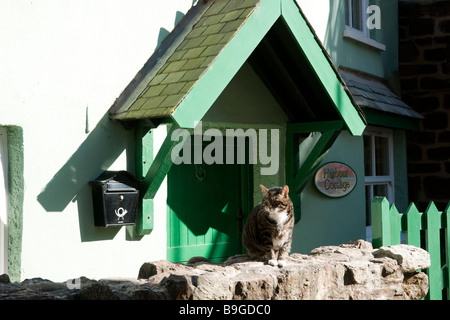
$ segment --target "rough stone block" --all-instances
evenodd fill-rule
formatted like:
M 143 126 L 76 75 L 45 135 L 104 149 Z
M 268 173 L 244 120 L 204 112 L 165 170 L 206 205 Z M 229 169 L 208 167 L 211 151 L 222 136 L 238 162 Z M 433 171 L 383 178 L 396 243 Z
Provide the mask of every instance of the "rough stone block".
M 444 33 L 450 33 L 450 19 L 448 20 L 443 20 L 439 22 L 439 30 Z
M 428 149 L 427 151 L 427 155 L 429 160 L 434 160 L 438 161 L 442 160 L 446 160 L 450 159 L 450 147 L 438 147 L 436 148 Z
M 420 81 L 420 88 L 423 90 L 438 90 L 446 88 L 448 83 L 447 79 L 440 78 L 434 77 L 423 77 Z
M 421 269 L 428 268 L 431 264 L 430 256 L 424 253 L 425 250 L 420 248 L 403 244 L 399 244 L 394 246 L 382 247 L 372 253 L 376 258 L 383 257 L 388 257 L 396 260 L 398 264 L 405 273 L 413 273 Z
M 450 184 L 450 178 L 444 178 L 436 176 L 428 176 L 423 179 L 425 194 L 429 199 L 438 200 L 446 200 L 450 199 L 450 188 L 448 187 Z
M 423 152 L 422 153 L 422 148 L 415 144 L 410 143 L 410 144 L 407 145 L 407 155 L 409 160 L 412 161 L 418 161 L 422 160 Z
M 399 62 L 415 62 L 416 60 L 419 56 L 419 50 L 416 45 L 412 41 L 404 42 L 403 41 L 399 43 Z
M 424 120 L 422 121 L 424 129 L 429 130 L 443 130 L 447 129 L 448 125 L 448 117 L 447 113 L 443 112 L 433 112 L 435 113 L 428 114 L 426 115 Z
M 429 49 L 424 51 L 424 57 L 426 61 L 435 62 L 446 61 L 447 57 L 447 48 L 435 48 L 433 49 Z
M 408 162 L 408 173 L 412 174 L 421 173 L 437 173 L 441 171 L 441 165 L 438 163 L 414 163 L 410 162 L 409 164 Z
M 415 19 L 410 21 L 409 24 L 409 34 L 412 36 L 421 36 L 430 35 L 434 34 L 435 22 L 435 20 L 431 18 L 428 18 L 424 19 Z
M 6 276 L 0 276 L 0 299 L 106 299 L 110 300 L 123 299 L 183 299 L 187 300 L 226 299 L 246 300 L 251 299 L 293 299 L 297 300 L 326 299 L 346 300 L 365 299 L 422 299 L 428 291 L 428 277 L 422 272 L 416 272 L 417 269 L 426 269 L 430 266 L 429 255 L 425 250 L 407 245 L 391 246 L 373 250 L 371 244 L 362 239 L 345 245 L 320 247 L 312 251 L 310 256 L 296 253 L 291 254 L 287 259 L 287 265 L 281 268 L 269 265 L 263 261 L 253 260 L 246 255 L 231 256 L 225 263 L 212 263 L 203 258 L 191 259 L 187 265 L 162 260 L 143 264 L 139 271 L 138 279 L 113 279 L 91 280 L 84 277 L 79 279 L 79 289 L 70 288 L 64 283 L 56 283 L 40 278 L 31 279 L 20 283 L 10 283 Z

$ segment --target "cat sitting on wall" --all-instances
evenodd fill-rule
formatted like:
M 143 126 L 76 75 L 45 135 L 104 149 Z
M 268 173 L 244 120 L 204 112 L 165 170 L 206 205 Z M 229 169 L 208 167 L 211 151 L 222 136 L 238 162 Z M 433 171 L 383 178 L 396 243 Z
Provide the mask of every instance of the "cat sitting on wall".
M 249 216 L 243 232 L 243 244 L 247 249 L 247 253 L 250 257 L 258 259 L 266 259 L 270 265 L 282 267 L 286 265 L 286 259 L 291 249 L 294 220 L 293 204 L 288 195 L 289 189 L 287 185 L 281 188 L 279 187 L 268 189 L 262 185 L 260 185 L 263 196 L 262 202 L 253 209 Z

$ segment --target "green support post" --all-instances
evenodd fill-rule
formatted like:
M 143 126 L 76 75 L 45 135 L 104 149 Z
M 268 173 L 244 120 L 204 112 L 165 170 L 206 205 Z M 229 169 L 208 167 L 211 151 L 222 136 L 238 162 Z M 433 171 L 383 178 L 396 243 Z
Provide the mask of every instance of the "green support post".
M 172 123 L 170 128 L 167 133 L 167 135 L 163 143 L 153 161 L 143 181 L 143 188 L 145 191 L 143 199 L 153 199 L 157 192 L 164 179 L 168 173 L 173 163 L 171 156 L 172 150 L 179 141 L 172 141 L 171 139 L 173 132 L 179 128 L 178 124 Z
M 298 172 L 295 176 L 294 181 L 294 193 L 301 193 L 314 174 L 316 170 L 320 164 L 339 135 L 341 131 L 333 130 L 324 131 L 308 156 Z
M 171 157 L 171 152 L 174 146 L 180 142 L 171 140 L 172 133 L 180 127 L 176 124 L 172 123 L 165 139 L 156 156 L 153 158 L 153 130 L 144 121 L 140 122 L 136 131 L 136 157 L 137 161 L 136 166 L 136 176 L 141 182 L 140 194 L 141 202 L 136 220 L 136 234 L 139 236 L 150 234 L 153 229 L 154 223 L 154 207 L 153 203 L 155 195 L 169 171 L 173 163 Z
M 303 190 L 311 179 L 320 164 L 343 129 L 345 125 L 344 121 L 340 120 L 336 121 L 288 124 L 286 140 L 286 180 L 290 188 L 290 192 L 294 207 L 295 223 L 299 222 L 301 217 L 300 195 Z M 322 132 L 321 136 L 309 154 L 301 167 L 299 169 L 299 141 L 295 137 L 300 133 Z
M 145 177 L 153 162 L 153 132 L 150 127 L 147 126 L 143 121 L 138 124 L 136 132 L 136 175 L 139 180 L 141 180 Z M 136 235 L 141 236 L 150 234 L 153 229 L 154 222 L 153 199 L 143 199 L 142 189 L 140 196 L 141 199 L 138 212 L 136 219 Z

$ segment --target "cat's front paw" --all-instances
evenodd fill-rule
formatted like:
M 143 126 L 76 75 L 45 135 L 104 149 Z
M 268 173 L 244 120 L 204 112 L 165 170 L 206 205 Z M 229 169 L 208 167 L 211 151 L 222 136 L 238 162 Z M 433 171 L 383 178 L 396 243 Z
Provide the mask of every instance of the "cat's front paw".
M 272 266 L 277 266 L 278 265 L 278 261 L 274 259 L 270 259 L 272 260 L 268 260 L 268 264 Z
M 286 260 L 278 260 L 278 267 L 282 267 L 286 266 Z

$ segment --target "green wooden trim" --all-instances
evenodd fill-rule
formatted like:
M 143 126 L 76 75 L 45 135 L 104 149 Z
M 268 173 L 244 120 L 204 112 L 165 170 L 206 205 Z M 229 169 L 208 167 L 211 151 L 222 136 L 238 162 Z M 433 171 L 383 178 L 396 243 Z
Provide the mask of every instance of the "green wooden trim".
M 294 178 L 294 193 L 301 193 L 304 188 L 307 184 L 324 158 L 335 141 L 341 132 L 337 130 L 329 130 L 324 132 L 323 132 L 321 136 L 297 173 Z
M 140 180 L 144 179 L 153 163 L 153 131 L 146 125 L 144 121 L 142 121 L 137 125 L 136 134 L 136 177 Z M 136 235 L 140 236 L 150 234 L 154 226 L 154 214 L 153 199 L 140 199 L 142 200 L 139 205 L 138 213 L 136 219 L 136 227 L 135 225 Z M 143 197 L 141 189 L 141 198 Z
M 166 259 L 169 261 L 186 263 L 191 258 L 197 256 L 209 256 L 213 251 L 217 257 L 213 259 L 219 262 L 224 260 L 229 257 L 235 253 L 230 246 L 229 243 L 216 243 L 212 244 L 208 244 L 180 247 L 167 248 L 167 255 Z
M 444 279 L 446 279 L 447 291 L 447 297 L 450 297 L 450 243 L 450 203 L 449 203 L 446 208 L 443 214 L 443 220 L 445 224 L 446 225 L 442 226 L 445 230 L 445 245 L 446 259 L 446 263 L 444 271 Z
M 390 245 L 396 245 L 401 244 L 401 218 L 402 214 L 399 213 L 394 203 L 390 207 L 389 212 L 390 228 L 390 232 L 391 236 L 390 237 L 391 241 Z
M 241 198 L 240 200 L 242 217 L 238 217 L 238 219 L 241 219 L 241 225 L 240 234 L 242 234 L 244 227 L 247 221 L 247 219 L 251 212 L 254 206 L 253 201 L 253 186 L 254 182 L 253 171 L 253 165 L 246 162 L 240 166 L 241 174 L 241 190 L 240 194 Z M 242 246 L 241 246 L 241 251 L 246 249 Z M 246 145 L 246 150 L 248 150 L 248 146 Z M 246 140 L 246 144 L 249 142 Z
M 281 15 L 286 22 L 299 46 L 299 48 L 306 56 L 340 115 L 344 120 L 351 134 L 356 135 L 361 135 L 365 127 L 365 123 L 356 109 L 340 81 L 331 64 L 324 53 L 299 10 L 292 0 L 269 1 L 263 0 L 248 19 L 236 35 L 218 56 L 216 60 L 200 79 L 191 91 L 186 96 L 171 116 L 181 127 L 193 128 L 195 123 L 203 117 L 240 68 Z
M 428 269 L 429 285 L 429 290 L 427 296 L 430 300 L 442 300 L 443 276 L 441 265 L 440 240 L 441 214 L 432 201 L 426 211 L 426 229 L 425 233 L 426 243 L 426 249 L 430 255 L 431 264 Z
M 335 121 L 312 122 L 302 123 L 295 123 L 287 124 L 287 130 L 291 133 L 304 133 L 317 132 L 321 132 L 329 130 L 342 130 L 346 123 L 342 120 L 337 120 Z
M 407 243 L 417 247 L 421 247 L 420 231 L 422 228 L 421 218 L 422 214 L 418 210 L 414 203 L 411 203 L 406 212 L 407 212 L 406 216 L 407 220 L 407 231 L 406 229 Z
M 405 214 L 399 213 L 394 205 L 390 207 L 387 199 L 383 197 L 375 197 L 372 203 L 372 243 L 375 248 L 393 245 L 400 243 L 400 239 L 401 231 L 406 231 L 407 238 L 406 244 L 421 247 L 421 230 L 425 230 L 425 247 L 430 256 L 431 265 L 427 270 L 429 285 L 429 290 L 425 299 L 430 300 L 442 300 L 442 289 L 446 287 L 449 292 L 449 284 L 450 272 L 448 267 L 450 262 L 449 245 L 450 247 L 450 231 L 448 227 L 450 224 L 450 203 L 444 212 L 439 212 L 434 203 L 431 201 L 424 213 L 419 213 L 415 205 L 411 204 Z M 442 267 L 441 244 L 441 230 L 444 229 L 446 265 Z
M 294 210 L 294 214 L 296 223 L 301 219 L 301 195 L 293 192 L 294 188 L 294 180 L 295 174 L 298 170 L 299 145 L 294 141 L 298 141 L 295 138 L 295 133 L 289 129 L 289 124 L 286 131 L 285 163 L 286 183 L 289 187 L 291 191 L 289 195 L 293 203 Z
M 382 112 L 364 107 L 363 111 L 369 124 L 374 125 L 396 128 L 400 129 L 415 130 L 415 131 L 420 130 L 420 119 L 402 116 L 390 113 Z
M 139 213 L 136 219 L 136 225 L 135 229 L 136 231 L 136 235 L 141 236 L 150 234 L 153 230 L 154 226 L 154 208 L 153 199 L 142 199 Z
M 285 152 L 286 166 L 286 182 L 291 191 L 290 196 L 294 206 L 295 222 L 299 222 L 301 218 L 301 198 L 300 194 L 312 177 L 325 156 L 339 135 L 346 123 L 342 120 L 335 121 L 316 122 L 304 123 L 293 123 L 287 125 L 286 136 L 286 148 Z M 295 137 L 298 133 L 323 132 L 322 136 L 316 144 L 303 164 L 299 169 L 299 146 Z
M 211 66 L 200 79 L 179 105 L 172 115 L 172 117 L 182 128 L 194 128 L 195 122 L 201 120 L 206 113 L 260 42 L 280 16 L 280 6 L 279 1 L 269 0 L 263 0 L 256 8 L 245 23 L 233 38 L 218 56 Z
M 374 197 L 374 198 L 371 204 L 371 212 L 372 234 L 372 243 L 374 248 L 378 248 L 384 246 L 389 246 L 391 241 L 390 242 L 389 219 L 389 204 L 388 200 L 384 197 Z
M 155 195 L 163 181 L 170 169 L 173 163 L 171 157 L 171 152 L 174 146 L 180 142 L 176 141 L 171 141 L 172 133 L 180 127 L 177 124 L 173 123 L 168 131 L 167 135 L 162 145 L 159 150 L 142 182 L 144 193 L 143 199 L 153 199 Z
M 293 35 L 300 49 L 307 58 L 313 69 L 316 73 L 326 91 L 342 118 L 345 122 L 349 130 L 352 135 L 361 135 L 365 128 L 365 121 L 357 111 L 344 87 L 341 83 L 336 73 L 333 69 L 330 63 L 314 35 L 308 25 L 300 10 L 292 0 L 281 0 L 282 8 L 282 16 Z

